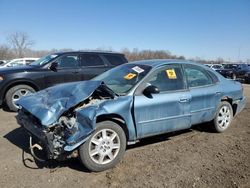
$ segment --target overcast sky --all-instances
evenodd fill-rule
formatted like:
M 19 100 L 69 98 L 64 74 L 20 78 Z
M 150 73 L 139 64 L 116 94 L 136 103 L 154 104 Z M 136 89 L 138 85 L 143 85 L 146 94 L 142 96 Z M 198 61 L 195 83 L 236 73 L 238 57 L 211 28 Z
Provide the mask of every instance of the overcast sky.
M 6 36 L 10 33 L 16 31 L 26 31 L 36 43 L 33 48 L 39 50 L 48 50 L 54 48 L 91 49 L 95 49 L 99 47 L 108 48 L 118 51 L 125 47 L 131 49 L 136 48 L 140 49 L 167 50 L 176 55 L 183 55 L 188 58 L 198 57 L 208 59 L 215 59 L 219 57 L 233 61 L 250 59 L 250 0 L 143 0 L 46 0 L 0 0 L 0 45 L 6 42 Z

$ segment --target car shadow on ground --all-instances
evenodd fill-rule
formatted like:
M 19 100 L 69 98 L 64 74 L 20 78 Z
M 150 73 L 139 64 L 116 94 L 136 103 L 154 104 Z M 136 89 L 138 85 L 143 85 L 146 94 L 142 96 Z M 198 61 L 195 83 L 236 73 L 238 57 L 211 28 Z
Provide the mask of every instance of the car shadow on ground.
M 142 139 L 137 143 L 133 145 L 128 145 L 127 148 L 128 149 L 130 150 L 133 149 L 140 147 L 146 146 L 147 145 L 156 144 L 161 142 L 170 140 L 170 137 L 176 136 L 190 132 L 192 131 L 188 129 L 187 130 L 183 130 L 174 132 L 167 133 L 155 136 L 153 136 Z
M 130 145 L 126 148 L 128 149 L 132 149 L 148 145 L 159 143 L 163 141 L 166 141 L 171 139 L 171 137 L 175 137 L 180 135 L 184 135 L 188 133 L 190 133 L 194 131 L 210 133 L 214 133 L 213 129 L 211 129 L 212 125 L 211 121 L 206 123 L 198 124 L 193 126 L 189 129 L 172 132 L 146 138 L 143 139 L 139 142 L 133 145 Z
M 191 129 L 196 131 L 210 133 L 215 133 L 215 130 L 213 128 L 213 122 L 205 122 L 205 123 L 194 125 L 191 127 Z
M 5 104 L 1 104 L 3 105 L 0 105 L 0 109 L 1 109 L 6 112 L 14 113 L 16 112 L 11 111 Z
M 29 136 L 27 132 L 21 127 L 20 127 L 13 130 L 4 136 L 7 140 L 19 148 L 23 151 L 21 156 L 24 166 L 28 168 L 35 169 L 40 169 L 45 168 L 50 169 L 50 172 L 56 171 L 57 169 L 65 167 L 69 167 L 70 168 L 78 171 L 90 173 L 90 171 L 83 166 L 77 158 L 68 159 L 64 161 L 48 160 L 50 161 L 41 162 L 33 158 L 30 152 L 29 145 Z M 211 128 L 210 130 L 211 125 L 208 123 L 204 123 L 195 126 L 190 129 L 179 131 L 164 134 L 146 138 L 141 140 L 141 141 L 133 145 L 129 145 L 126 149 L 131 150 L 148 145 L 154 144 L 170 140 L 172 136 L 173 137 L 184 134 L 192 132 L 194 130 L 202 132 L 211 132 Z
M 13 130 L 4 136 L 4 138 L 19 148 L 22 149 L 22 155 L 20 156 L 23 163 L 25 167 L 32 169 L 41 169 L 45 168 L 50 169 L 50 173 L 51 172 L 55 171 L 60 168 L 67 167 L 80 171 L 89 173 L 90 171 L 83 166 L 77 158 L 68 159 L 64 161 L 48 160 L 44 162 L 40 162 L 40 161 L 34 159 L 31 154 L 29 147 L 29 136 L 27 132 L 21 127 L 20 127 Z

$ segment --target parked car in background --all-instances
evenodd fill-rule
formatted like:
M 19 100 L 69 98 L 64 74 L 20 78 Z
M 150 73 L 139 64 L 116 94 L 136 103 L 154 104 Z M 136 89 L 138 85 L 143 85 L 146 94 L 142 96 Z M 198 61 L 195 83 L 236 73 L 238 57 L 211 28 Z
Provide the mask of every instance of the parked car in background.
M 16 111 L 18 108 L 15 103 L 18 100 L 23 96 L 48 87 L 61 83 L 71 82 L 75 81 L 88 80 L 118 65 L 123 64 L 128 62 L 124 55 L 119 53 L 103 52 L 94 51 L 92 52 L 82 52 L 79 51 L 75 52 L 68 52 L 56 53 L 45 56 L 27 66 L 16 67 L 10 68 L 4 68 L 0 69 L 0 105 L 5 101 L 10 110 Z
M 243 94 L 242 85 L 236 81 L 226 79 L 215 71 L 202 65 L 182 60 L 145 60 L 121 65 L 102 74 L 89 81 L 61 84 L 21 98 L 17 103 L 21 108 L 17 116 L 18 122 L 30 135 L 30 149 L 35 159 L 43 161 L 33 152 L 38 148 L 43 149 L 47 154 L 47 158 L 60 160 L 78 156 L 82 162 L 90 171 L 102 171 L 113 167 L 122 159 L 127 144 L 133 144 L 142 138 L 185 129 L 189 129 L 192 125 L 211 121 L 211 125 L 216 132 L 224 132 L 230 125 L 233 119 L 244 107 L 246 100 Z
M 230 78 L 236 80 L 236 79 L 240 79 L 244 78 L 244 75 L 250 70 L 248 65 L 246 64 L 228 64 L 224 66 L 224 69 L 217 70 L 217 72 L 218 72 L 222 75 L 227 78 Z
M 219 70 L 225 68 L 220 64 L 211 64 L 210 68 L 214 70 Z
M 206 66 L 210 68 L 212 64 L 203 64 Z
M 7 60 L 0 60 L 0 66 L 8 62 L 7 61 Z
M 14 67 L 27 65 L 39 59 L 40 58 L 21 58 L 17 59 L 14 59 L 7 62 L 1 65 L 0 68 L 3 68 Z
M 249 66 L 245 64 L 245 65 L 238 70 L 236 74 L 236 79 L 241 80 L 239 81 L 244 81 L 248 83 L 249 83 L 249 78 L 250 66 Z

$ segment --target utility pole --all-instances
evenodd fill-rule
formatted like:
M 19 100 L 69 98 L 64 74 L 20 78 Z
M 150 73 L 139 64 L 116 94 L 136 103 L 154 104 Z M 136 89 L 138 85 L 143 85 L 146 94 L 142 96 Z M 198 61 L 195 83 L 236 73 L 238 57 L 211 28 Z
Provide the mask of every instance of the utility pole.
M 240 56 L 241 50 L 241 46 L 239 46 L 238 55 L 238 62 L 240 62 Z

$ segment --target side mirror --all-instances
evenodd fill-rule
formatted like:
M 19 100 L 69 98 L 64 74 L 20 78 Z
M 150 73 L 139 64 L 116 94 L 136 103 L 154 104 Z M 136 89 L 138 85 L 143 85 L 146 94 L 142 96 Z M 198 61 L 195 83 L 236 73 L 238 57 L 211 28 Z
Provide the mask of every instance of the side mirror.
M 57 62 L 52 62 L 49 68 L 50 69 L 55 72 L 57 72 L 58 64 Z
M 160 92 L 158 88 L 157 87 L 153 85 L 150 85 L 144 89 L 143 94 L 147 96 L 151 96 L 151 94 L 156 94 Z

